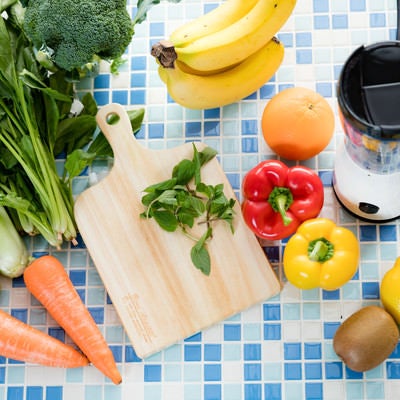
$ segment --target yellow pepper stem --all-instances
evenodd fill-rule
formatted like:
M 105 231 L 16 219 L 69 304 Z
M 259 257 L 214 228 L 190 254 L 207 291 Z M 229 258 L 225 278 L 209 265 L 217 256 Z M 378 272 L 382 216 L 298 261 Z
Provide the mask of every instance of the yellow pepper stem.
M 332 243 L 328 240 L 322 237 L 314 240 L 309 243 L 308 251 L 308 255 L 311 261 L 324 262 L 331 258 L 334 253 L 334 247 Z

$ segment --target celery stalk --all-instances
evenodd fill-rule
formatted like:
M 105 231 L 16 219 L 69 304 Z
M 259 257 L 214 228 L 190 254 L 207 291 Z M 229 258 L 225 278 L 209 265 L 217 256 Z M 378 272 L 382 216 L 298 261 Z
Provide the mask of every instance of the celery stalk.
M 4 207 L 0 206 L 0 238 L 1 236 L 0 245 L 0 273 L 5 276 L 12 278 L 21 276 L 30 259 L 26 245 L 16 230 L 11 220 Z

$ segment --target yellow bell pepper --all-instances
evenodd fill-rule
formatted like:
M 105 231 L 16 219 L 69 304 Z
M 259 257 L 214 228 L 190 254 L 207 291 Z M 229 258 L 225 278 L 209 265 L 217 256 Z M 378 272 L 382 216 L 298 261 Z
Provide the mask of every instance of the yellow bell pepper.
M 356 272 L 358 267 L 360 255 L 359 244 L 357 238 L 349 229 L 337 226 L 334 222 L 326 218 L 316 218 L 307 220 L 300 225 L 295 234 L 289 239 L 284 251 L 283 260 L 283 264 L 284 270 L 287 280 L 300 289 L 310 289 L 319 287 L 326 290 L 336 290 L 352 278 Z

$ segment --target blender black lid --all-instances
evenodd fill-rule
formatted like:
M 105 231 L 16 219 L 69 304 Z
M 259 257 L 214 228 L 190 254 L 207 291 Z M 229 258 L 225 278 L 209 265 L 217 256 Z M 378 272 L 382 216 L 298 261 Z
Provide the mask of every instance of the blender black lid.
M 371 136 L 384 139 L 391 139 L 400 135 L 400 0 L 397 0 L 397 29 L 396 40 L 376 43 L 368 46 L 362 46 L 355 50 L 346 62 L 342 71 L 338 88 L 338 98 L 341 108 L 349 119 L 364 132 L 368 132 Z
M 360 64 L 360 75 L 361 85 L 366 117 L 370 123 L 388 128 L 400 128 L 400 41 L 391 41 L 387 42 L 378 43 L 365 47 L 361 53 Z

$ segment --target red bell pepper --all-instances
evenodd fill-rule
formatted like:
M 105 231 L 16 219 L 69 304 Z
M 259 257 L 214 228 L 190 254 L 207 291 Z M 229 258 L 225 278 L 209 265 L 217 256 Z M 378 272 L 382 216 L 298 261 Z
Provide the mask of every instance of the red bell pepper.
M 242 204 L 242 211 L 245 222 L 254 233 L 260 238 L 270 240 L 280 240 L 294 234 L 301 222 L 318 216 L 322 208 L 324 200 L 324 194 L 323 183 L 317 174 L 309 168 L 302 166 L 287 167 L 283 162 L 276 160 L 267 160 L 260 163 L 246 174 L 243 181 L 242 188 L 244 200 Z

